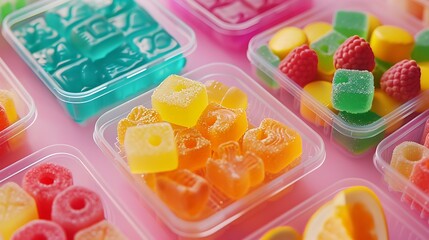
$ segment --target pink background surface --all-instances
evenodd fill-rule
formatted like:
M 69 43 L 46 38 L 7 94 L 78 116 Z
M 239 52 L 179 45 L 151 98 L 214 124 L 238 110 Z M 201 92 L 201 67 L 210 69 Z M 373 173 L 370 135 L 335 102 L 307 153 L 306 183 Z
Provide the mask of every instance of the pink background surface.
M 129 207 L 136 208 L 141 207 L 135 195 L 131 191 L 126 182 L 108 158 L 104 156 L 93 140 L 92 135 L 96 118 L 91 119 L 84 126 L 76 124 L 67 114 L 47 88 L 2 37 L 0 37 L 0 56 L 6 63 L 33 98 L 37 108 L 38 115 L 33 125 L 26 132 L 28 143 L 11 153 L 1 157 L 0 169 L 41 148 L 54 144 L 68 144 L 76 147 L 87 157 L 98 170 L 102 177 L 109 180 L 109 186 L 121 196 L 127 196 Z M 291 192 L 276 199 L 268 204 L 263 204 L 250 212 L 237 224 L 232 224 L 225 230 L 229 239 L 237 239 L 248 235 L 256 229 L 270 221 L 298 203 L 315 194 L 320 190 L 343 178 L 357 177 L 371 181 L 385 191 L 386 187 L 382 181 L 381 176 L 374 167 L 371 154 L 362 159 L 350 159 L 346 157 L 334 146 L 329 144 L 329 140 L 319 131 L 326 144 L 327 158 L 322 166 L 295 184 Z M 222 46 L 229 43 L 221 44 L 206 33 L 191 19 L 184 19 L 185 23 L 195 30 L 197 41 L 197 50 L 188 57 L 188 62 L 185 71 L 191 70 L 203 65 L 214 62 L 224 62 L 234 64 L 250 75 L 254 77 L 250 63 L 246 56 L 246 46 L 240 50 L 235 50 Z M 139 220 L 150 232 L 152 236 L 158 239 L 175 239 L 179 237 L 173 233 L 157 219 L 151 210 L 146 209 L 147 214 L 141 216 Z M 159 0 L 162 4 L 176 13 L 167 3 L 167 0 Z M 225 238 L 226 234 L 219 236 Z

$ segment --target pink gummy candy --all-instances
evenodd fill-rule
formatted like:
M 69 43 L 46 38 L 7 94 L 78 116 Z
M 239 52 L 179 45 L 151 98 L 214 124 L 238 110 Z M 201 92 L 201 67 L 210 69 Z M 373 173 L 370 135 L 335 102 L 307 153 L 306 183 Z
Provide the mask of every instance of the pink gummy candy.
M 25 174 L 23 179 L 22 184 L 23 189 L 29 193 L 35 200 L 37 205 L 39 216 L 42 219 L 51 219 L 51 213 L 52 203 L 55 197 L 62 191 L 73 184 L 72 173 L 66 168 L 55 164 L 49 163 L 44 163 L 46 164 L 41 164 L 31 169 Z
M 100 221 L 104 219 L 104 212 L 101 200 L 98 194 L 86 188 L 79 186 L 71 186 L 59 194 L 54 200 L 52 207 L 52 220 L 62 226 L 65 231 L 68 238 L 72 239 L 76 232 Z
M 410 181 L 418 187 L 425 193 L 429 193 L 429 158 L 428 158 L 424 160 L 415 165 L 412 172 L 411 173 L 410 177 Z
M 61 226 L 54 222 L 45 220 L 33 220 L 20 228 L 15 232 L 11 238 L 11 240 L 65 240 L 67 239 L 64 231 Z

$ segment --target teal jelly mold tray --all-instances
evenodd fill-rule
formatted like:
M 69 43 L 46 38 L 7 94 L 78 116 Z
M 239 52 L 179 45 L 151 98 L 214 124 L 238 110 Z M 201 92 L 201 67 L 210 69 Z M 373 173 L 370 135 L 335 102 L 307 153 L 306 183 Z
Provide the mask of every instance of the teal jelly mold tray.
M 62 0 L 54 1 L 46 0 L 38 2 L 9 15 L 4 21 L 2 33 L 5 38 L 57 98 L 75 121 L 81 123 L 110 107 L 157 86 L 168 75 L 181 72 L 186 62 L 186 56 L 194 50 L 196 45 L 194 32 L 186 25 L 159 5 L 155 0 Z

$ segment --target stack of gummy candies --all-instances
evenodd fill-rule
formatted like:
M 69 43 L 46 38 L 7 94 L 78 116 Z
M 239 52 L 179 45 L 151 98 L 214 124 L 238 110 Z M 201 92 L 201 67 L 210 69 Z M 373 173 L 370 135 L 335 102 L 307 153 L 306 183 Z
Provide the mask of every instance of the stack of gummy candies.
M 416 186 L 425 194 L 429 194 L 429 118 L 425 125 L 420 142 L 405 141 L 396 146 L 393 151 L 390 166 Z M 386 177 L 386 180 L 393 191 L 404 191 L 403 187 Z M 429 210 L 426 206 L 422 213 L 429 217 Z M 407 193 L 404 200 L 410 203 L 413 202 Z M 419 210 L 423 210 L 421 205 L 418 202 L 416 206 Z
M 68 239 L 81 240 L 88 240 L 99 239 L 104 236 L 104 239 L 126 239 L 118 229 L 105 220 L 103 205 L 100 196 L 95 192 L 85 187 L 81 186 L 73 185 L 73 177 L 70 170 L 62 166 L 51 163 L 43 163 L 28 170 L 23 177 L 21 186 L 14 182 L 7 182 L 0 187 L 0 238 L 7 240 L 51 239 L 64 240 Z
M 9 91 L 4 89 L 0 89 L 0 132 L 4 130 L 14 123 L 19 120 L 19 118 L 15 105 L 13 97 L 13 93 Z M 5 142 L 0 145 L 0 153 L 6 151 L 9 147 L 9 143 Z
M 302 29 L 295 27 L 286 27 L 277 31 L 269 41 L 267 46 L 263 46 L 257 51 L 267 60 L 302 88 L 324 106 L 336 114 L 347 124 L 354 126 L 365 126 L 377 121 L 399 107 L 405 102 L 417 96 L 421 92 L 429 89 L 429 30 L 423 30 L 414 36 L 402 28 L 390 25 L 383 25 L 374 15 L 361 12 L 340 10 L 335 13 L 332 25 L 325 22 L 314 22 L 307 25 Z M 403 124 L 399 121 L 397 124 L 380 129 L 381 133 L 358 144 L 354 142 L 354 146 L 345 146 L 355 153 L 360 153 L 377 144 L 384 136 L 384 132 L 391 133 Z M 317 110 L 305 101 L 301 101 L 301 116 L 315 124 L 326 126 L 326 122 L 320 123 L 316 121 Z
M 130 172 L 141 175 L 145 182 L 178 217 L 187 220 L 198 220 L 209 216 L 220 208 L 214 208 L 211 199 L 223 199 L 221 208 L 226 207 L 229 200 L 234 201 L 241 198 L 263 183 L 299 165 L 302 152 L 302 139 L 298 132 L 273 119 L 264 118 L 258 127 L 250 126 L 246 112 L 248 102 L 246 93 L 234 86 L 230 87 L 216 80 L 211 80 L 203 83 L 172 74 L 164 80 L 154 91 L 151 97 L 152 109 L 148 109 L 143 106 L 135 106 L 128 115 L 119 122 L 117 127 L 119 144 L 125 152 Z

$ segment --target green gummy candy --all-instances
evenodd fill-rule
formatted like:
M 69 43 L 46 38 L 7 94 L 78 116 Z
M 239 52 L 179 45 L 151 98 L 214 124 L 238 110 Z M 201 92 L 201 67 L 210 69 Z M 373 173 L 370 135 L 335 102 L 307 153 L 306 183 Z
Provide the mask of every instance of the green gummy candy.
M 375 59 L 375 67 L 372 73 L 373 73 L 374 79 L 374 84 L 375 88 L 380 88 L 380 80 L 382 76 L 392 65 L 391 63 L 385 62 L 376 58 Z
M 371 132 L 369 132 L 363 136 L 347 136 L 343 134 L 336 130 L 340 128 L 335 122 L 332 133 L 333 139 L 338 143 L 349 151 L 355 154 L 361 154 L 373 147 L 374 147 L 384 138 L 385 134 L 385 125 Z M 364 127 L 373 123 L 381 119 L 381 117 L 370 110 L 369 112 L 357 114 L 353 114 L 345 112 L 339 112 L 337 116 L 349 125 L 353 127 Z
M 415 45 L 411 55 L 412 60 L 413 59 L 417 62 L 422 62 L 429 61 L 429 29 L 425 29 L 418 33 L 415 37 Z
M 352 11 L 337 11 L 334 16 L 333 23 L 333 29 L 337 31 L 347 37 L 350 37 L 356 35 L 367 40 L 368 36 L 369 24 L 368 16 L 365 13 Z
M 14 9 L 11 3 L 9 2 L 3 2 L 5 3 L 0 3 L 0 23 L 6 16 L 6 15 L 10 14 L 13 10 Z
M 27 2 L 27 0 L 16 0 L 15 5 L 15 9 L 19 9 L 25 6 L 26 6 Z
M 335 31 L 330 31 L 330 32 L 321 37 L 320 39 L 312 43 L 310 47 L 315 51 L 318 57 L 318 67 L 321 72 L 328 73 L 333 73 L 335 69 L 333 63 L 333 57 L 336 51 L 339 47 L 346 39 L 346 37 L 339 33 Z
M 365 113 L 371 109 L 374 93 L 374 82 L 372 73 L 367 71 L 353 70 L 343 69 L 339 69 L 334 73 L 333 84 L 332 101 L 334 109 L 351 113 Z
M 271 52 L 267 45 L 262 45 L 257 51 L 260 56 L 266 61 L 273 66 L 277 67 L 280 63 L 280 61 L 279 57 Z M 271 88 L 275 89 L 279 88 L 279 85 L 276 80 L 271 77 L 268 75 L 263 71 L 258 69 L 257 71 L 257 75 L 259 76 L 261 80 L 263 80 L 266 85 Z

